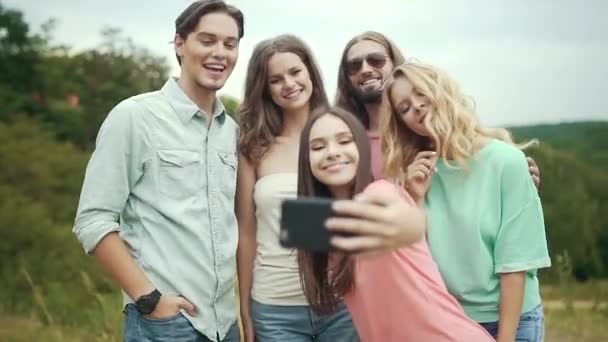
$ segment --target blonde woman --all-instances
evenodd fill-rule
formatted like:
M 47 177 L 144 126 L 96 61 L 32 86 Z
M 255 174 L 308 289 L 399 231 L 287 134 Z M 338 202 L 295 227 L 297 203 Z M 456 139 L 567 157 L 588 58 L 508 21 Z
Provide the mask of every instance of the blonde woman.
M 528 171 L 526 158 L 521 149 L 527 146 L 515 144 L 506 130 L 482 128 L 474 112 L 472 104 L 462 93 L 457 83 L 443 72 L 434 67 L 415 63 L 406 63 L 395 68 L 385 90 L 386 102 L 390 108 L 390 113 L 381 119 L 382 145 L 386 162 L 385 177 L 416 185 L 415 179 L 431 179 L 431 186 L 427 193 L 409 187 L 409 192 L 419 204 L 424 205 L 429 217 L 428 240 L 433 257 L 438 265 L 449 291 L 458 299 L 468 316 L 480 324 L 499 341 L 543 341 L 544 322 L 536 270 L 550 266 L 541 204 L 537 191 Z

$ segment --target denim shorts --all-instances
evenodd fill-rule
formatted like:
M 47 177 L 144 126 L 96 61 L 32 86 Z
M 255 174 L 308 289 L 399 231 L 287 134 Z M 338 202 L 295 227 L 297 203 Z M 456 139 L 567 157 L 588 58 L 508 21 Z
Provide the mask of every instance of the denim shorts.
M 515 342 L 544 342 L 544 318 L 542 305 L 539 305 L 532 310 L 522 315 L 517 329 Z M 480 323 L 480 325 L 488 331 L 492 336 L 496 338 L 498 334 L 498 322 L 491 322 L 487 323 Z
M 257 342 L 308 342 L 312 341 L 319 342 L 358 342 L 359 338 L 354 326 L 349 312 L 344 304 L 340 303 L 336 312 L 327 316 L 317 316 L 309 306 L 283 306 L 262 304 L 252 300 L 252 318 Z
M 153 320 L 145 318 L 138 312 L 133 304 L 128 304 L 125 308 L 125 342 L 208 342 L 215 341 L 208 338 L 196 330 L 181 312 L 174 316 L 163 319 Z M 222 342 L 240 342 L 240 331 L 236 321 L 226 335 Z

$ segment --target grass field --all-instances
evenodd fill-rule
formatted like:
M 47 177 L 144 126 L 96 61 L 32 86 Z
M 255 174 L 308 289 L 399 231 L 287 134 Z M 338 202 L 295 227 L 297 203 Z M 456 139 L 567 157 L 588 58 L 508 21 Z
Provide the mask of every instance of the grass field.
M 559 287 L 543 286 L 542 291 L 545 302 L 546 330 L 546 342 L 587 342 L 608 341 L 608 281 L 598 283 L 574 284 L 570 286 L 568 299 L 560 297 L 564 289 Z M 101 313 L 92 321 L 96 323 L 88 327 L 81 327 L 63 326 L 56 323 L 45 324 L 34 314 L 28 317 L 16 317 L 0 312 L 0 341 L 7 342 L 45 341 L 52 342 L 94 342 L 121 341 L 123 328 L 122 315 L 120 308 L 120 295 L 116 294 L 116 298 L 105 299 L 109 312 Z

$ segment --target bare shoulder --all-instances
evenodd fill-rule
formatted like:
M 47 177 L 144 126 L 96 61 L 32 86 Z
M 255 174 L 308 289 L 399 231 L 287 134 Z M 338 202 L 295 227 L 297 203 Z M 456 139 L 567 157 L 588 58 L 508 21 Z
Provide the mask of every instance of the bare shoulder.
M 257 172 L 259 176 L 275 173 L 283 173 L 290 172 L 297 173 L 298 165 L 299 142 L 296 142 L 292 140 L 281 139 L 281 137 L 277 137 L 275 141 L 266 152 L 259 161 L 256 166 Z

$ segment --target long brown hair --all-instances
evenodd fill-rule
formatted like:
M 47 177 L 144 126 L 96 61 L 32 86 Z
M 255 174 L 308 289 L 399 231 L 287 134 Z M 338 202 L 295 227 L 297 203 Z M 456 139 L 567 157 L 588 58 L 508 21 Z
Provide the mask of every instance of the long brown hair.
M 329 260 L 329 252 L 314 252 L 303 250 L 298 250 L 298 260 L 301 283 L 308 302 L 314 311 L 319 314 L 328 314 L 333 312 L 342 297 L 352 289 L 354 277 L 354 265 L 352 257 L 338 252 L 333 253 L 331 266 Z M 359 154 L 359 162 L 352 192 L 352 196 L 363 191 L 372 180 L 370 147 L 366 131 L 361 123 L 353 114 L 339 107 L 334 107 L 330 109 L 322 109 L 312 114 L 301 134 L 298 171 L 298 196 L 332 197 L 328 187 L 317 180 L 312 173 L 310 165 L 309 148 L 310 132 L 313 125 L 318 119 L 326 115 L 333 115 L 344 121 L 351 131 Z
M 369 126 L 369 115 L 363 103 L 357 98 L 355 90 L 352 84 L 346 67 L 347 59 L 347 55 L 352 46 L 361 41 L 367 40 L 375 42 L 383 46 L 386 50 L 394 66 L 400 65 L 405 62 L 405 58 L 399 48 L 389 39 L 384 35 L 378 32 L 372 31 L 367 31 L 352 38 L 346 45 L 343 51 L 338 71 L 338 81 L 335 102 L 335 104 L 349 111 L 357 116 L 367 129 Z
M 309 47 L 298 37 L 291 35 L 280 35 L 274 38 L 265 40 L 256 45 L 249 61 L 245 85 L 244 100 L 239 107 L 240 132 L 238 146 L 242 154 L 251 161 L 257 162 L 271 146 L 281 131 L 283 122 L 282 109 L 275 104 L 270 94 L 268 84 L 268 61 L 275 54 L 288 52 L 296 54 L 307 68 L 312 84 L 312 93 L 309 101 L 311 111 L 328 106 L 328 100 L 325 90 L 320 70 Z

